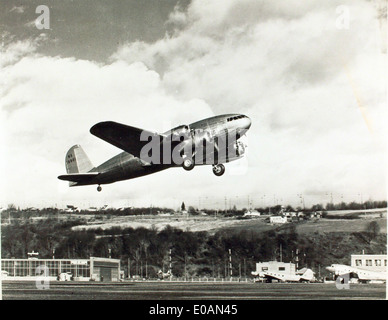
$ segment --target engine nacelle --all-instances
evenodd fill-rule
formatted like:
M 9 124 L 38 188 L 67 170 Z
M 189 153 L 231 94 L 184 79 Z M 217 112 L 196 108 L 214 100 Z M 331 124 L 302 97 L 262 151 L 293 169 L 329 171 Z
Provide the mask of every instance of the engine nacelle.
M 234 145 L 235 153 L 237 157 L 240 157 L 244 155 L 245 151 L 245 146 L 243 142 L 239 141 L 237 141 Z

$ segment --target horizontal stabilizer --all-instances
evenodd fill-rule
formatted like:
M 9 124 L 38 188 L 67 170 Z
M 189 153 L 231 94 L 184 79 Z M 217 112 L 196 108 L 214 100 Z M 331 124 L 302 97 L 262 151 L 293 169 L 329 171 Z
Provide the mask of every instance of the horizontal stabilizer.
M 87 173 L 75 173 L 71 174 L 63 175 L 58 176 L 58 179 L 72 182 L 81 183 L 81 184 L 87 182 L 88 182 L 95 178 L 95 177 L 100 174 L 97 172 L 91 172 Z

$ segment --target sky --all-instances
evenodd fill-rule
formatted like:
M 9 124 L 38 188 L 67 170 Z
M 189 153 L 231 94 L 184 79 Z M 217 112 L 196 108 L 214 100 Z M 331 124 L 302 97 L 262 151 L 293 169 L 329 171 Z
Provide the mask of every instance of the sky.
M 75 205 L 82 207 L 107 205 L 116 206 L 160 206 L 179 207 L 181 202 L 198 207 L 218 207 L 222 209 L 235 204 L 239 207 L 285 204 L 296 205 L 345 201 L 386 200 L 387 156 L 386 107 L 387 97 L 386 2 L 377 0 L 327 1 L 188 0 L 138 1 L 48 1 L 50 29 L 38 29 L 34 23 L 41 13 L 34 12 L 41 1 L 15 1 L 1 0 L 0 29 L 2 40 L 0 63 L 0 101 L 1 143 L 5 152 L 1 158 L 0 205 L 4 207 L 11 203 L 23 207 L 34 206 L 41 207 Z M 253 123 L 244 141 L 248 144 L 246 158 L 226 165 L 226 173 L 221 177 L 216 177 L 209 166 L 196 167 L 190 172 L 175 168 L 144 177 L 103 186 L 101 194 L 92 186 L 69 188 L 66 182 L 58 180 L 57 176 L 66 172 L 64 160 L 67 150 L 76 143 L 81 145 L 95 166 L 122 151 L 88 133 L 96 122 L 110 120 L 161 133 L 179 124 L 188 124 L 207 117 L 228 113 L 241 113 L 250 117 Z

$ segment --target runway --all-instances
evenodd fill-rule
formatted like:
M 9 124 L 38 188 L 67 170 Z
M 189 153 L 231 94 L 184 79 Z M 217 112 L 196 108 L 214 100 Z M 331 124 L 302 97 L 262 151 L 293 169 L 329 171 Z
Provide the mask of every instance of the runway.
M 7 300 L 90 300 L 94 299 L 105 300 L 211 300 L 277 300 L 281 299 L 290 300 L 330 300 L 334 299 L 367 300 L 386 299 L 386 284 L 350 284 L 350 288 L 340 290 L 336 288 L 335 284 L 326 284 L 318 283 L 306 284 L 298 283 L 294 284 L 286 283 L 218 283 L 206 282 L 202 283 L 190 282 L 130 282 L 110 283 L 88 282 L 51 282 L 48 289 L 44 290 L 37 289 L 35 282 L 9 281 L 2 281 L 2 299 Z

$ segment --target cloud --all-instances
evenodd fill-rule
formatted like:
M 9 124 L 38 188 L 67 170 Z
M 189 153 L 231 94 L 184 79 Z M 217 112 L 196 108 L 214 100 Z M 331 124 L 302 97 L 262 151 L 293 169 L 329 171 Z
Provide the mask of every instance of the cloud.
M 23 6 L 15 6 L 11 8 L 9 12 L 14 12 L 19 14 L 24 13 L 25 9 L 25 7 Z
M 59 199 L 55 192 L 58 184 L 65 184 L 55 178 L 64 171 L 64 154 L 74 143 L 81 143 L 86 151 L 91 151 L 89 155 L 95 164 L 99 164 L 116 154 L 121 151 L 90 135 L 89 128 L 98 121 L 111 120 L 162 132 L 187 119 L 193 120 L 190 114 L 191 110 L 196 109 L 198 119 L 212 115 L 211 110 L 205 102 L 199 99 L 193 99 L 182 102 L 165 93 L 159 75 L 140 62 L 130 64 L 120 61 L 105 65 L 85 60 L 78 60 L 69 58 L 49 57 L 33 54 L 35 48 L 31 40 L 8 47 L 9 58 L 2 69 L 7 75 L 1 101 L 1 111 L 7 156 L 3 170 L 7 173 L 7 186 L 4 191 L 5 198 L 17 202 L 19 198 L 28 201 L 37 201 L 46 195 Z M 70 195 L 80 199 L 86 194 L 79 189 L 79 195 L 70 189 Z M 156 115 L 169 115 L 164 118 Z M 10 65 L 8 61 L 17 61 Z
M 380 197 L 385 197 L 386 167 L 385 119 L 386 79 L 380 71 L 386 68 L 383 56 L 379 53 L 375 25 L 376 12 L 374 7 L 363 1 L 344 2 L 350 13 L 350 29 L 339 30 L 336 25 L 338 3 L 334 1 L 321 2 L 313 1 L 301 4 L 294 2 L 222 1 L 222 5 L 216 1 L 194 1 L 185 13 L 174 11 L 170 17 L 169 23 L 177 22 L 177 27 L 172 35 L 153 43 L 134 42 L 121 47 L 111 58 L 129 61 L 141 61 L 161 74 L 166 90 L 184 99 L 196 97 L 206 100 L 216 113 L 239 112 L 248 114 L 254 120 L 250 132 L 250 176 L 254 181 L 243 180 L 252 190 L 293 195 L 298 190 L 302 192 L 316 185 L 323 193 L 333 189 L 340 194 L 345 188 L 349 194 L 357 194 L 358 190 Z M 371 133 L 361 110 L 365 112 L 373 127 Z
M 8 182 L 5 190 L 7 199 L 33 201 L 44 197 L 67 201 L 104 201 L 141 198 L 148 203 L 162 201 L 179 204 L 185 198 L 197 204 L 197 198 L 207 196 L 224 208 L 224 197 L 251 194 L 255 196 L 266 194 L 267 198 L 277 197 L 285 202 L 299 201 L 295 194 L 304 193 L 324 194 L 331 192 L 352 197 L 360 193 L 377 198 L 385 197 L 386 175 L 385 109 L 386 91 L 385 61 L 379 50 L 373 22 L 377 14 L 372 5 L 363 1 L 344 2 L 350 7 L 350 30 L 339 30 L 335 27 L 337 1 L 318 2 L 274 1 L 193 1 L 186 11 L 175 8 L 167 22 L 172 31 L 164 38 L 152 43 L 137 41 L 121 45 L 106 64 L 72 58 L 50 57 L 37 54 L 35 39 L 11 43 L 1 61 L 1 67 L 7 79 L 1 92 L 1 113 L 6 139 L 7 161 L 4 167 Z M 242 175 L 232 174 L 243 162 L 227 164 L 227 174 L 220 179 L 213 175 L 209 167 L 197 167 L 191 173 L 177 168 L 146 177 L 104 187 L 103 194 L 98 194 L 93 187 L 67 188 L 63 181 L 57 181 L 56 176 L 64 172 L 64 154 L 74 143 L 81 144 L 94 164 L 98 164 L 121 151 L 88 134 L 89 127 L 100 121 L 111 120 L 151 130 L 163 132 L 173 126 L 198 120 L 212 115 L 231 112 L 244 113 L 251 117 L 253 123 L 248 135 L 248 158 Z M 361 110 L 366 112 L 374 129 L 370 133 Z

